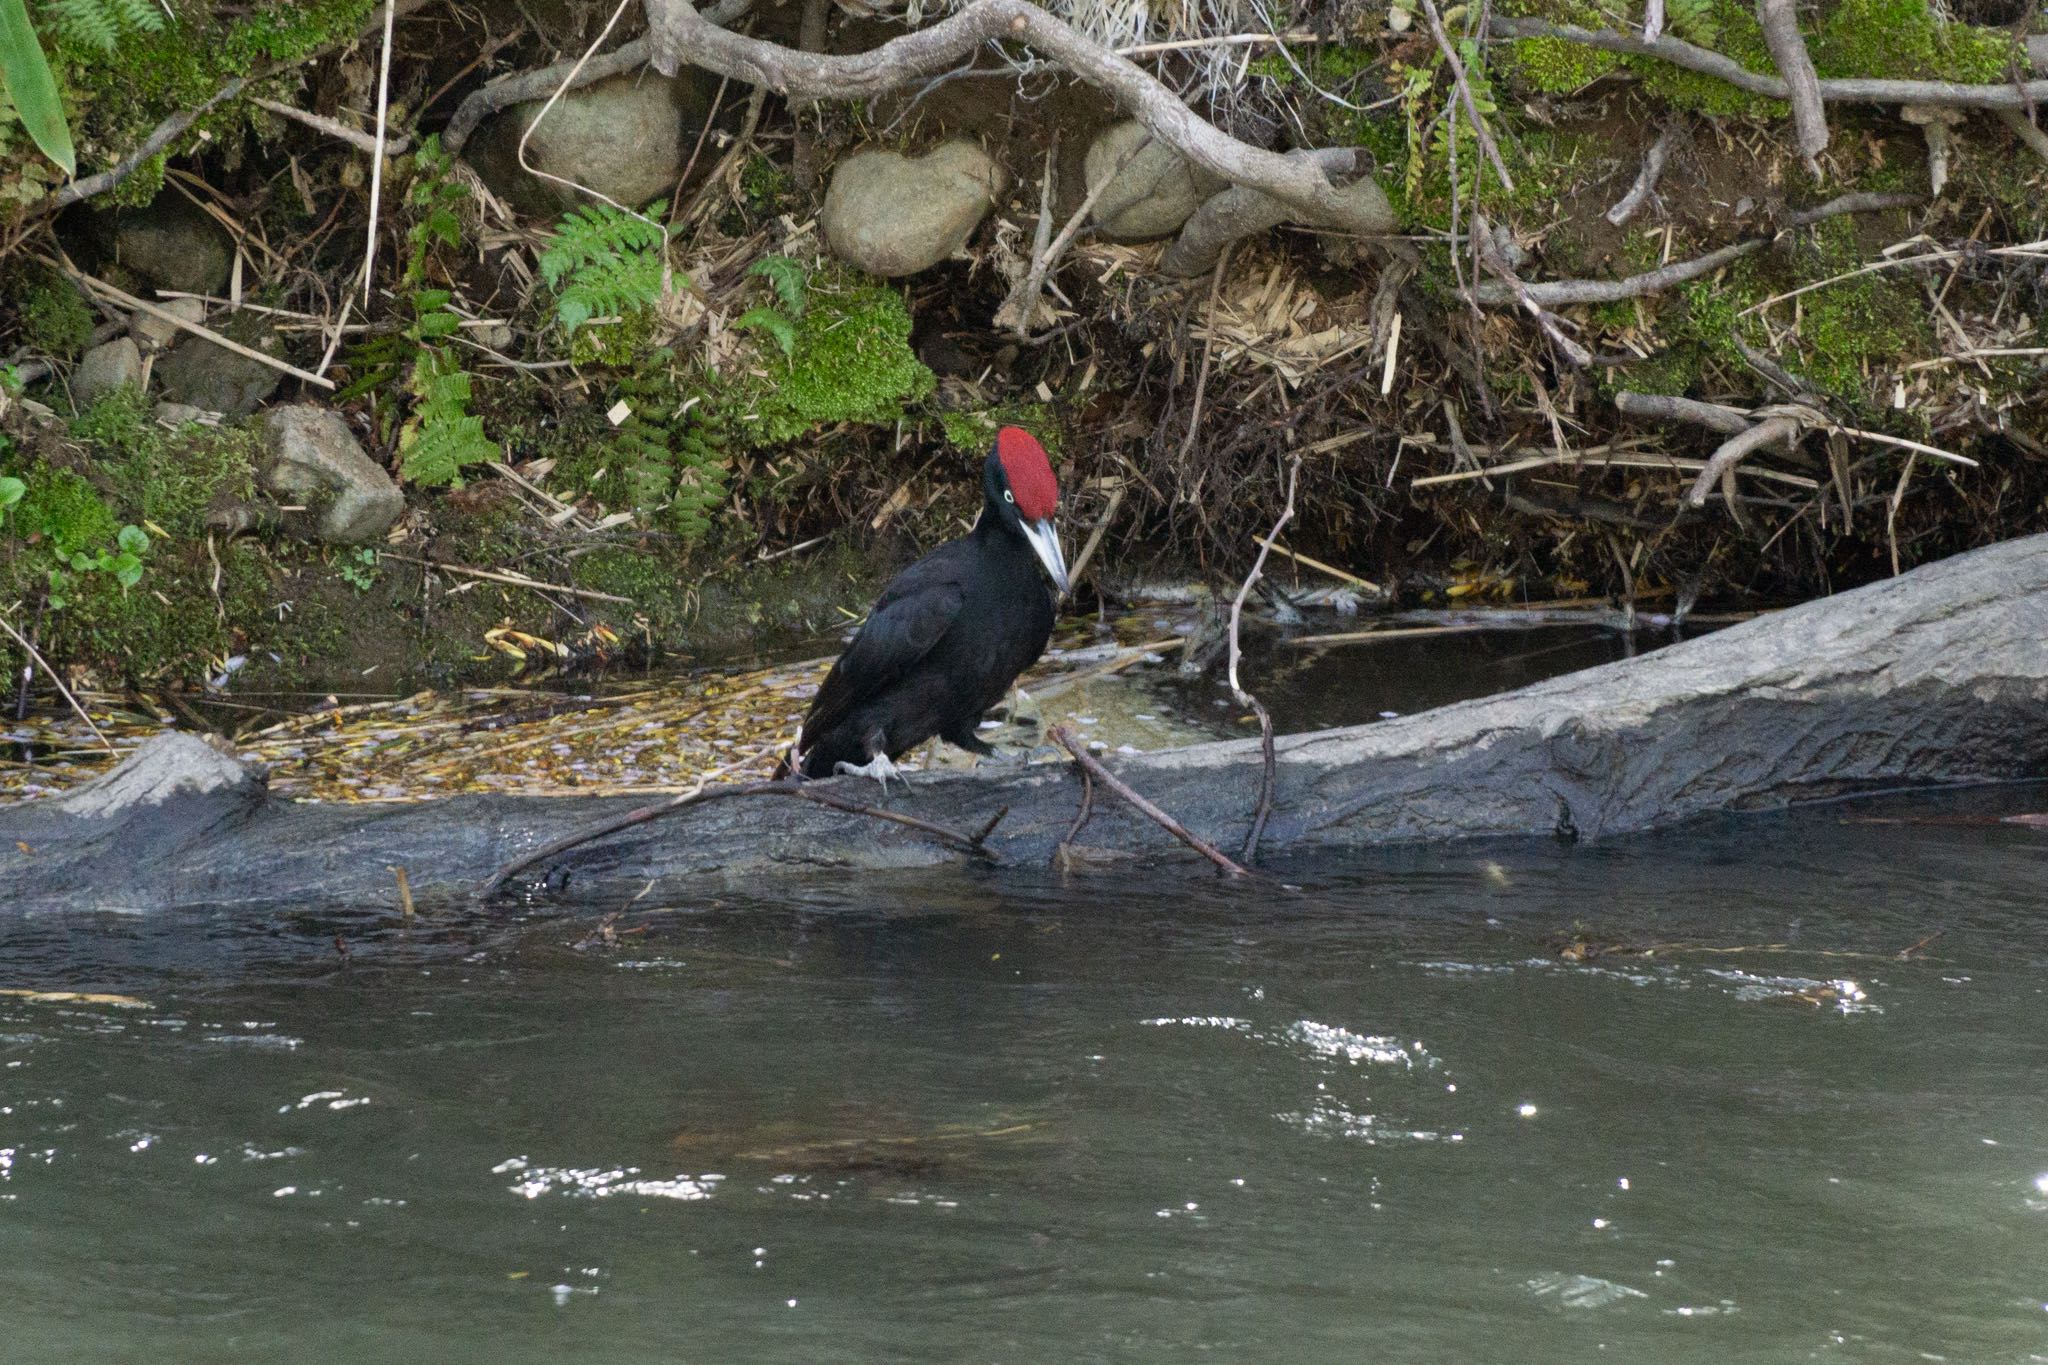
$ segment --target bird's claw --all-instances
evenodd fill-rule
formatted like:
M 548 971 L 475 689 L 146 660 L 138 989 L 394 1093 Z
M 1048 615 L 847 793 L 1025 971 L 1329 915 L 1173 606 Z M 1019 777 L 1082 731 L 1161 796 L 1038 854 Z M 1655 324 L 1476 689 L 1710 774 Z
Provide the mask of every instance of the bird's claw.
M 875 754 L 866 765 L 856 765 L 843 761 L 836 763 L 834 769 L 835 775 L 847 775 L 871 778 L 881 783 L 885 800 L 888 793 L 888 781 L 893 778 L 903 783 L 907 790 L 908 784 L 907 775 L 892 762 L 886 754 Z

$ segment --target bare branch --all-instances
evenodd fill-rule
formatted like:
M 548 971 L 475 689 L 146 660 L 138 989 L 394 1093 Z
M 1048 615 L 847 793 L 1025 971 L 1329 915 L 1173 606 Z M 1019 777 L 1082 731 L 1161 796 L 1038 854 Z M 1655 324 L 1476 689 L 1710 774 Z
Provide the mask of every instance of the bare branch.
M 1424 10 L 1433 38 L 1452 73 L 1454 83 L 1480 146 L 1494 167 L 1505 190 L 1512 193 L 1515 187 L 1494 140 L 1481 115 L 1464 65 L 1444 30 L 1440 16 L 1433 0 L 1422 0 Z
M 1676 147 L 1681 136 L 1679 125 L 1675 122 L 1666 125 L 1645 153 L 1643 164 L 1630 190 L 1604 215 L 1611 225 L 1621 227 L 1647 203 L 1654 193 L 1671 153 Z
M 1568 280 L 1533 282 L 1517 288 L 1504 284 L 1478 286 L 1473 293 L 1480 303 L 1494 307 L 1533 302 L 1544 307 L 1613 302 L 1649 295 L 1704 276 L 1767 245 L 1771 237 L 1756 237 L 1724 246 L 1701 256 L 1618 280 Z M 1868 212 L 1915 206 L 1922 202 L 1922 196 L 1906 193 L 1872 193 L 1845 194 L 1814 208 L 1789 212 L 1781 220 L 1785 227 L 1800 228 L 1846 213 Z
M 1715 485 L 1731 477 L 1737 465 L 1750 453 L 1767 445 L 1783 442 L 1788 448 L 1805 429 L 1800 421 L 1788 416 L 1774 416 L 1766 419 L 1731 437 L 1715 450 L 1699 473 L 1685 498 L 1685 505 L 1695 508 L 1704 506 Z M 1731 498 L 1730 509 L 1736 505 Z
M 1735 435 L 1749 430 L 1756 420 L 1740 409 L 1673 396 L 1645 394 L 1622 390 L 1614 395 L 1614 406 L 1621 414 L 1647 421 L 1684 423 L 1703 426 L 1722 435 Z
M 975 0 L 933 26 L 905 34 L 868 51 L 846 55 L 811 54 L 716 28 L 686 0 L 646 0 L 655 69 L 672 76 L 684 62 L 788 96 L 817 99 L 865 98 L 892 90 L 947 69 L 989 41 L 1025 42 L 1084 81 L 1108 92 L 1157 138 L 1205 170 L 1233 183 L 1266 191 L 1319 224 L 1376 236 L 1394 230 L 1393 215 L 1382 193 L 1340 192 L 1315 161 L 1255 148 L 1230 137 L 1193 111 L 1169 88 L 1136 65 L 1025 0 Z
M 1553 38 L 1629 55 L 1652 56 L 1716 78 L 1754 94 L 1782 100 L 1790 100 L 1791 90 L 1783 78 L 1751 72 L 1724 55 L 1666 35 L 1649 42 L 1635 34 L 1606 30 L 1591 30 L 1575 25 L 1496 15 L 1490 21 L 1488 33 L 1497 38 Z M 1858 78 L 1818 79 L 1818 96 L 1823 102 L 1944 105 L 1990 109 L 2026 107 L 2028 101 L 2048 100 L 2048 78 L 2016 83 L 1978 85 L 1939 81 Z
M 1819 179 L 1818 155 L 1828 145 L 1829 133 L 1822 108 L 1819 79 L 1798 26 L 1794 0 L 1757 0 L 1756 12 L 1769 52 L 1788 89 L 1798 150 L 1810 174 Z
M 1066 749 L 1087 774 L 1216 866 L 1219 870 L 1234 878 L 1249 877 L 1250 872 L 1194 833 L 1114 775 L 1063 725 L 1050 729 L 1049 737 Z
M 374 155 L 379 147 L 375 137 L 335 120 L 276 101 L 260 97 L 252 97 L 249 102 L 281 117 L 293 120 Z M 389 155 L 401 155 L 410 147 L 409 139 L 403 136 L 386 136 L 385 149 Z
M 1259 720 L 1261 732 L 1262 776 L 1259 799 L 1240 856 L 1248 863 L 1256 860 L 1258 846 L 1271 813 L 1277 768 L 1273 723 L 1269 712 L 1255 696 L 1242 687 L 1238 671 L 1241 655 L 1240 622 L 1243 605 L 1249 593 L 1260 577 L 1273 543 L 1295 515 L 1295 498 L 1302 457 L 1296 452 L 1290 464 L 1285 505 L 1268 536 L 1258 542 L 1261 547 L 1232 604 L 1229 620 L 1228 647 L 1228 682 L 1238 705 L 1251 707 Z

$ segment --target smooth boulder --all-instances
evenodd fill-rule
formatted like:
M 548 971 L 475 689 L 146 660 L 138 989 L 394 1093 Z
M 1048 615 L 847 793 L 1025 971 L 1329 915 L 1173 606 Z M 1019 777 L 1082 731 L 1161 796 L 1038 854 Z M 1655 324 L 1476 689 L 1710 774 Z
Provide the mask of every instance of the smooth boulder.
M 382 537 L 404 511 L 403 495 L 385 471 L 370 459 L 341 418 L 326 409 L 304 405 L 275 408 L 263 417 L 270 450 L 257 478 L 266 491 L 285 501 L 308 509 L 286 515 L 286 529 L 331 544 L 357 544 Z
M 1005 171 L 976 144 L 954 139 L 913 160 L 887 150 L 866 150 L 847 157 L 836 166 L 820 217 L 827 242 L 837 256 L 870 273 L 887 278 L 907 276 L 934 266 L 960 251 L 1009 182 Z
M 1178 231 L 1208 196 L 1224 183 L 1204 173 L 1134 120 L 1105 128 L 1091 143 L 1084 158 L 1084 176 L 1088 194 L 1105 185 L 1091 212 L 1091 221 L 1106 235 L 1116 240 L 1137 241 L 1163 237 Z
M 567 93 L 540 119 L 545 101 L 522 103 L 496 118 L 470 146 L 467 157 L 488 186 L 521 212 L 547 216 L 584 201 L 582 195 L 530 172 L 519 162 L 519 142 L 527 132 L 526 163 L 541 172 L 583 186 L 636 209 L 669 192 L 681 178 L 709 108 L 700 84 L 694 77 L 663 78 L 650 72 L 613 77 Z

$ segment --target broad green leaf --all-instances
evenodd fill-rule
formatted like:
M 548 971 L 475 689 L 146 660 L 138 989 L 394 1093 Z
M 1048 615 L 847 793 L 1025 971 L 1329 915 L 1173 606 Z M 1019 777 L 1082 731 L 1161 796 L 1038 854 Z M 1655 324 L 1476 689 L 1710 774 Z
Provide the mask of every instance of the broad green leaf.
M 130 524 L 122 527 L 117 537 L 117 543 L 122 550 L 130 554 L 139 556 L 147 552 L 150 545 L 149 537 L 140 527 Z
M 76 176 L 75 150 L 52 72 L 28 17 L 25 0 L 0 0 L 0 78 L 12 99 L 23 124 L 38 147 L 69 176 Z

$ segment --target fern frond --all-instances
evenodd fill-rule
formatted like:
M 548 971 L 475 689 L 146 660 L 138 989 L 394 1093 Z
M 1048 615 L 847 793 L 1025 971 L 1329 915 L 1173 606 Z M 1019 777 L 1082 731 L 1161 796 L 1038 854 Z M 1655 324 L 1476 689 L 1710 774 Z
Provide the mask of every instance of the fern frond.
M 75 45 L 93 48 L 103 53 L 111 53 L 125 34 L 136 32 L 159 32 L 164 27 L 164 14 L 149 0 L 49 0 L 47 10 L 60 37 Z
M 788 316 L 792 318 L 802 318 L 807 300 L 808 275 L 802 266 L 788 257 L 778 254 L 763 257 L 752 264 L 747 273 L 766 278 L 780 299 Z
M 401 472 L 408 481 L 427 486 L 460 486 L 462 468 L 498 458 L 501 450 L 483 432 L 481 419 L 467 411 L 472 392 L 471 377 L 445 348 L 423 348 L 409 383 L 417 399 L 413 414 L 400 434 Z
M 571 209 L 560 220 L 554 237 L 538 259 L 543 279 L 558 295 L 557 313 L 568 332 L 597 315 L 626 314 L 651 306 L 661 294 L 662 262 L 660 251 L 671 230 L 642 216 L 625 213 L 604 204 Z

